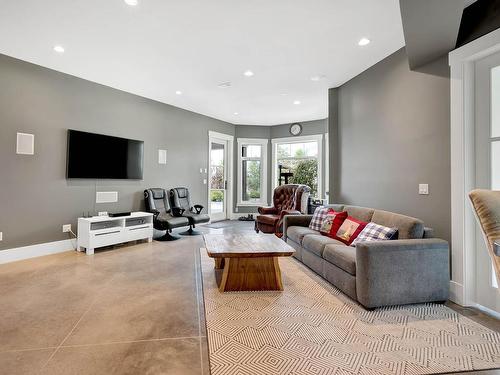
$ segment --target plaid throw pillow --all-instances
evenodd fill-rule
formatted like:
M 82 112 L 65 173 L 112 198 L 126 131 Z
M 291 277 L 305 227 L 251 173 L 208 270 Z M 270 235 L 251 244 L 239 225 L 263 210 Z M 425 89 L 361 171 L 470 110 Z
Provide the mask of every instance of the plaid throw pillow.
M 398 228 L 391 228 L 376 224 L 377 223 L 369 222 L 365 227 L 360 233 L 356 239 L 352 242 L 351 246 L 355 247 L 357 243 L 362 242 L 389 240 L 393 238 L 397 232 Z
M 311 221 L 308 228 L 318 231 L 320 231 L 323 221 L 327 215 L 331 208 L 329 208 L 321 206 L 316 208 Z

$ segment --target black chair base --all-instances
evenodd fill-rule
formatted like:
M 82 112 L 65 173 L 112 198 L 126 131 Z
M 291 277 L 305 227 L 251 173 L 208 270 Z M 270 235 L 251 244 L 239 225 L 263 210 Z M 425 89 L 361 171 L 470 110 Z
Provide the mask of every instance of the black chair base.
M 202 233 L 198 231 L 194 230 L 192 226 L 190 226 L 188 230 L 184 232 L 179 233 L 180 235 L 189 236 L 194 236 L 201 235 Z
M 154 239 L 157 241 L 173 241 L 181 239 L 181 237 L 176 235 L 172 235 L 168 230 L 166 233 L 166 234 L 161 237 Z

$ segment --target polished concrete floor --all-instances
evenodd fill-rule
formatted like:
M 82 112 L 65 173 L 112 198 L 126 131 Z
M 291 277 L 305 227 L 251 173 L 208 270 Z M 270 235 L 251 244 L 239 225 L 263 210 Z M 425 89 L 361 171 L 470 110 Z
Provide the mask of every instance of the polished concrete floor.
M 92 257 L 75 251 L 7 264 L 0 266 L 0 374 L 209 374 L 209 367 L 198 250 L 203 244 L 202 237 L 183 237 L 180 241 L 144 243 L 99 251 Z M 253 223 L 219 223 L 203 228 L 204 232 L 220 233 L 252 231 Z M 452 308 L 489 327 L 500 331 L 499 322 L 473 310 L 450 304 Z M 485 371 L 480 374 L 500 374 L 495 371 Z

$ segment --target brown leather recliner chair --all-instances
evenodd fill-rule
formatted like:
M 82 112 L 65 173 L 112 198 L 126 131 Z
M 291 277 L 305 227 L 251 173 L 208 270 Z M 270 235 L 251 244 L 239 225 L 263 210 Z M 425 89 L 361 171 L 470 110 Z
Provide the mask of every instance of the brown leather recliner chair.
M 277 187 L 274 191 L 273 196 L 273 207 L 259 207 L 258 210 L 259 214 L 256 218 L 255 225 L 255 229 L 257 233 L 261 231 L 265 233 L 274 233 L 280 237 L 282 232 L 281 230 L 283 218 L 286 215 L 296 214 L 297 215 L 307 211 L 307 202 L 310 192 L 310 187 L 304 185 L 292 184 L 288 184 Z

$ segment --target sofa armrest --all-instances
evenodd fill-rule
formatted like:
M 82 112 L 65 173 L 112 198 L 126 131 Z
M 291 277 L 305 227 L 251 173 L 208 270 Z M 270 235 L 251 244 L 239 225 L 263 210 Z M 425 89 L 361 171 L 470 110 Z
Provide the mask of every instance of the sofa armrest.
M 287 228 L 293 226 L 299 226 L 308 227 L 311 221 L 313 215 L 304 215 L 300 214 L 302 215 L 285 215 L 283 218 L 283 240 L 287 241 Z
M 442 301 L 448 300 L 449 291 L 449 246 L 446 241 L 438 239 L 413 239 L 411 240 L 397 240 L 366 242 L 361 242 L 356 245 L 356 292 L 358 301 L 367 308 L 395 305 Z
M 274 207 L 258 207 L 258 213 L 261 214 L 278 214 L 278 210 Z

